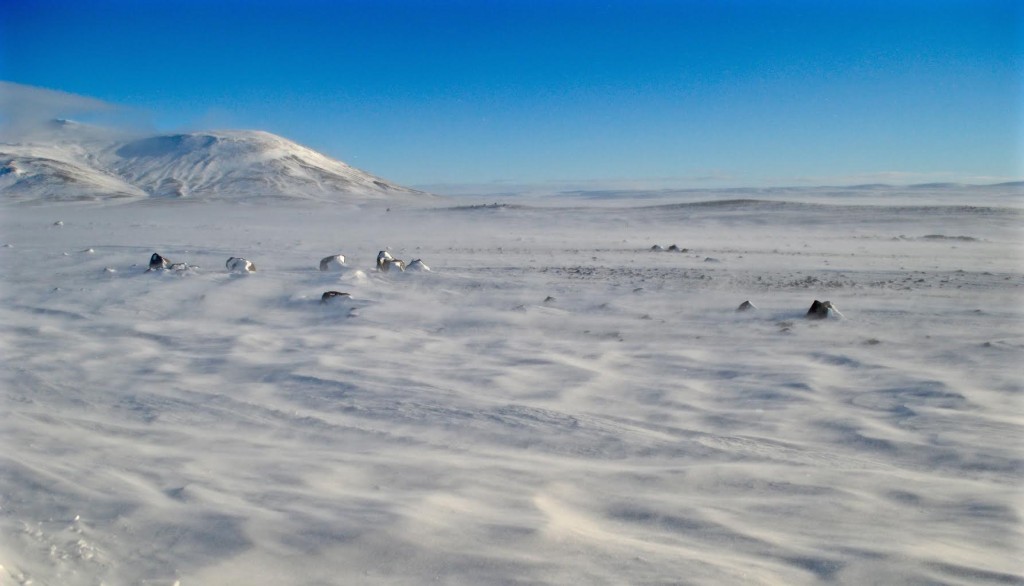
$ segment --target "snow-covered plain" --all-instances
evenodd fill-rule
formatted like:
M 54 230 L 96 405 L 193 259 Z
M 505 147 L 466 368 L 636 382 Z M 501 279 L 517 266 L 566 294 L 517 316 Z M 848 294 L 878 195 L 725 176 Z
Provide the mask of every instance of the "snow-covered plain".
M 639 199 L 604 193 L 567 199 L 505 199 L 506 205 L 467 205 L 467 200 L 353 204 L 255 199 L 221 203 L 183 199 L 3 206 L 0 210 L 2 405 L 0 412 L 0 584 L 762 584 L 1024 584 L 1024 480 L 1022 204 L 1020 184 L 1003 187 L 803 191 L 679 193 Z M 432 271 L 377 273 L 374 259 L 384 247 L 405 262 L 420 257 Z M 145 271 L 152 252 L 200 268 L 182 273 Z M 831 300 L 845 318 L 810 321 L 803 316 L 814 299 Z M 233 255 L 256 263 L 254 274 L 230 274 L 223 263 Z M 342 253 L 348 272 L 320 272 L 319 259 Z M 351 298 L 319 303 L 326 290 L 351 292 Z M 746 299 L 758 310 L 734 311 Z

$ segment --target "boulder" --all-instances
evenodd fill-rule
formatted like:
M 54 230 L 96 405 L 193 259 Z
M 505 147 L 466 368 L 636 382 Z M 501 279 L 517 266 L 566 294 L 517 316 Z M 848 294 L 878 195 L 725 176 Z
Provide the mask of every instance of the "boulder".
M 154 270 L 165 269 L 169 267 L 170 261 L 157 253 L 153 253 L 150 259 L 149 264 L 149 270 Z
M 231 272 L 236 273 L 245 273 L 254 272 L 256 269 L 255 265 L 250 261 L 244 258 L 236 257 L 230 257 L 225 264 L 226 268 Z
M 173 263 L 167 258 L 162 256 L 157 253 L 153 253 L 150 259 L 148 271 L 173 271 L 177 272 L 196 271 L 199 267 L 182 262 Z
M 405 268 L 405 270 L 410 271 L 420 271 L 427 272 L 431 271 L 430 267 L 425 264 L 421 259 L 413 259 Z
M 806 319 L 825 319 L 831 317 L 842 317 L 842 315 L 834 306 L 831 301 L 824 301 L 814 300 L 806 315 Z
M 327 303 L 341 299 L 351 298 L 350 294 L 346 292 L 332 291 L 327 291 L 322 294 L 321 303 Z
M 378 268 L 383 272 L 387 272 L 393 267 L 397 268 L 400 271 L 405 271 L 406 267 L 406 263 L 399 259 L 385 259 Z
M 319 271 L 339 270 L 345 267 L 345 255 L 340 254 L 324 257 L 319 264 Z
M 405 271 L 406 266 L 405 262 L 394 258 L 387 250 L 381 250 L 378 255 L 377 260 L 377 270 L 383 272 L 389 272 L 393 265 L 401 271 Z

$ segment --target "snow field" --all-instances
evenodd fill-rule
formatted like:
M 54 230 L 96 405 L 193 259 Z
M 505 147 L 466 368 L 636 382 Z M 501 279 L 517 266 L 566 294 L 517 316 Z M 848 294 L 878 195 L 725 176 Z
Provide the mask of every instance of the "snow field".
M 645 206 L 623 203 L 403 208 L 185 202 L 4 207 L 1 254 L 4 373 L 0 430 L 7 449 L 0 463 L 0 582 L 43 584 L 422 584 L 610 584 L 1021 583 L 1021 302 L 1020 210 L 1013 206 L 968 208 L 945 201 L 909 206 L 742 202 Z M 423 258 L 431 273 L 376 273 L 373 259 L 386 246 L 399 259 Z M 802 317 L 813 299 L 832 300 L 847 318 L 812 322 Z M 201 268 L 184 274 L 144 271 L 151 252 Z M 242 255 L 260 268 L 253 274 L 229 274 L 223 262 Z M 321 274 L 319 259 L 341 252 L 351 270 Z M 325 290 L 349 291 L 353 298 L 320 304 Z M 653 244 L 676 244 L 687 252 L 650 252 Z M 748 298 L 759 310 L 734 312 Z

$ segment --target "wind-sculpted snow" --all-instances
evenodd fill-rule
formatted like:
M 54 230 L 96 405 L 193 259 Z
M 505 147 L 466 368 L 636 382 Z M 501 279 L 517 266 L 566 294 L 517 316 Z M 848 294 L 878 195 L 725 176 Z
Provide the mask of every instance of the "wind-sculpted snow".
M 350 210 L 312 201 L 256 206 L 154 200 L 126 204 L 5 206 L 0 237 L 0 375 L 0 583 L 7 584 L 660 584 L 1020 584 L 1024 466 L 1021 361 L 1024 342 L 1019 209 L 993 206 L 980 214 L 956 199 L 925 206 L 744 205 L 636 206 L 636 202 L 467 208 L 364 207 Z M 401 259 L 424 259 L 430 272 L 374 270 L 380 250 Z M 813 300 L 831 300 L 843 319 L 807 320 Z M 192 271 L 147 270 L 153 252 Z M 243 256 L 260 270 L 233 275 L 224 261 Z M 342 251 L 345 271 L 320 271 L 319 260 Z M 679 246 L 652 253 L 656 243 Z

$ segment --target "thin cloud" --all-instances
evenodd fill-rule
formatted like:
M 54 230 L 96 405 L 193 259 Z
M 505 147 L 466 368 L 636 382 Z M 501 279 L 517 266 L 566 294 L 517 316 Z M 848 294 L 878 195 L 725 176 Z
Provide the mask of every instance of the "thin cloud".
M 136 129 L 146 126 L 139 111 L 98 99 L 66 92 L 4 81 L 0 81 L 0 137 L 7 139 L 23 139 L 37 136 L 45 132 L 56 119 L 85 119 L 98 122 L 107 127 L 121 130 Z

